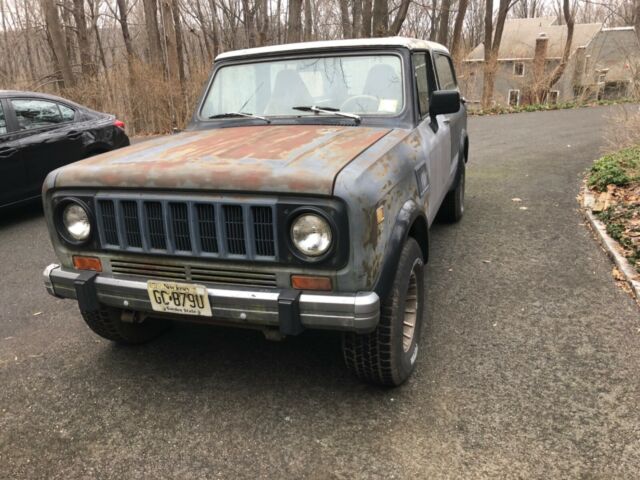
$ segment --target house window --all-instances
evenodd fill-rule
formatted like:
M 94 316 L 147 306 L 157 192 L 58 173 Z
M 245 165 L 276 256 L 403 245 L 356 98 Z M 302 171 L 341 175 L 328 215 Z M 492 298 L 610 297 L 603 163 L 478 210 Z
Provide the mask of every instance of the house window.
M 513 74 L 515 76 L 520 76 L 520 77 L 524 76 L 525 72 L 525 64 L 522 62 L 516 62 L 514 63 Z
M 559 94 L 559 90 L 551 90 L 548 92 L 547 99 L 547 103 L 550 104 L 554 105 L 558 103 Z
M 586 75 L 590 68 L 591 56 L 592 55 L 586 55 L 585 58 L 584 68 L 584 72 Z
M 605 81 L 606 73 L 601 73 L 600 75 L 599 73 L 597 79 L 598 83 L 604 83 Z
M 520 100 L 520 90 L 509 90 L 508 95 L 508 102 L 509 106 L 519 106 Z

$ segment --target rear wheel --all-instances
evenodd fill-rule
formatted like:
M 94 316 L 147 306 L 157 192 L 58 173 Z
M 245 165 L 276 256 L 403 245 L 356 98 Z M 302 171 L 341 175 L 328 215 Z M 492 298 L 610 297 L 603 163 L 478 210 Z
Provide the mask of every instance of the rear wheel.
M 84 320 L 87 324 L 95 333 L 104 338 L 122 344 L 140 344 L 148 342 L 159 336 L 168 329 L 169 325 L 168 321 L 161 319 L 148 319 L 140 323 L 128 322 L 123 322 L 121 318 L 122 311 L 114 308 L 103 307 L 95 311 L 81 311 Z
M 464 160 L 460 160 L 454 186 L 447 194 L 442 204 L 438 213 L 438 219 L 447 223 L 454 223 L 460 220 L 464 213 L 465 182 L 466 176 L 466 165 Z
M 364 381 L 385 386 L 398 386 L 407 380 L 414 368 L 417 357 L 420 334 L 425 314 L 426 294 L 424 276 L 424 267 L 421 249 L 415 239 L 409 238 L 403 247 L 392 288 L 387 298 L 382 301 L 380 321 L 376 330 L 369 334 L 361 335 L 350 333 L 343 335 L 343 352 L 347 368 Z

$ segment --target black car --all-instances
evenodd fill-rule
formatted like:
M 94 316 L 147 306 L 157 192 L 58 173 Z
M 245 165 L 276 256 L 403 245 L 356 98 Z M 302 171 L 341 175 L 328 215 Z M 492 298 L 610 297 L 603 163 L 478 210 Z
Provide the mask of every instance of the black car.
M 60 97 L 38 93 L 0 90 L 0 208 L 40 197 L 43 182 L 48 173 L 57 168 L 93 155 L 109 151 L 129 145 L 129 139 L 124 130 L 125 125 L 113 115 L 97 112 Z

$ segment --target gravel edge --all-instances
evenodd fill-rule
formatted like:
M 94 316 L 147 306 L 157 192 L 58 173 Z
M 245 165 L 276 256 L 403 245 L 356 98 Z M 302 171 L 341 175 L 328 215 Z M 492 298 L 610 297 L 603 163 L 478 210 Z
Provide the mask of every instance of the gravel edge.
M 600 243 L 626 280 L 637 303 L 640 304 L 640 277 L 625 257 L 620 253 L 618 244 L 614 239 L 610 237 L 606 231 L 606 226 L 592 213 L 591 208 L 595 201 L 595 197 L 585 185 L 582 191 L 582 209 L 585 216 L 589 222 Z

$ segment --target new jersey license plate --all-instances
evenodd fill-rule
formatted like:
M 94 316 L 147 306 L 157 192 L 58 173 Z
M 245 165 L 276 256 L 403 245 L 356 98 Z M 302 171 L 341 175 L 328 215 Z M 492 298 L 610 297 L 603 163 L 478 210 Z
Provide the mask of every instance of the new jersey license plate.
M 212 313 L 206 287 L 200 285 L 161 281 L 147 281 L 147 288 L 149 297 L 153 310 L 158 312 L 211 317 Z

